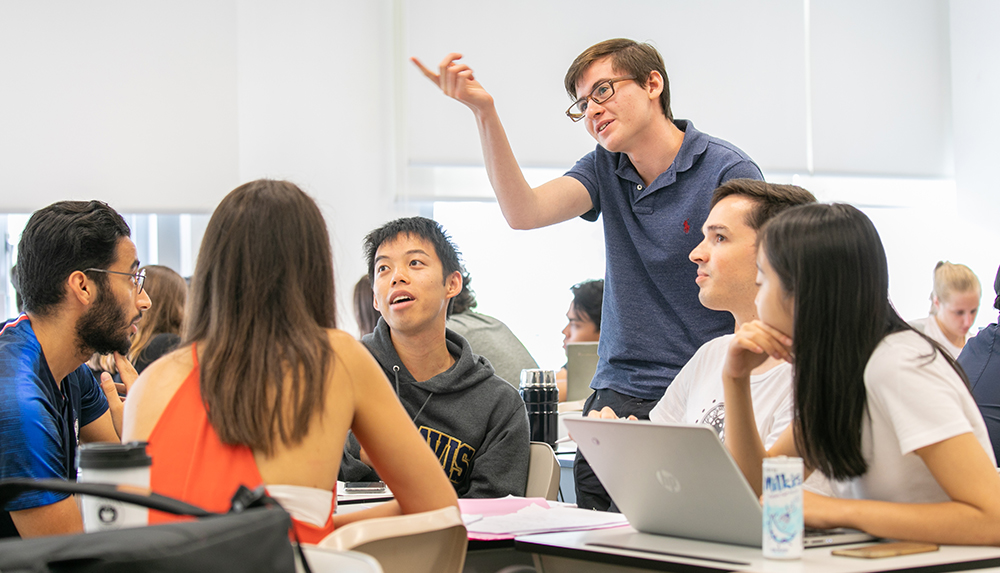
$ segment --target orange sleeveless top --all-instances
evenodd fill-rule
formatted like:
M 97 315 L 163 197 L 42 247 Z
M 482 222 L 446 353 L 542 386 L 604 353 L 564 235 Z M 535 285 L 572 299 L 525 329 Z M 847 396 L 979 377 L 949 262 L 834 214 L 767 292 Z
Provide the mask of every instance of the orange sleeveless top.
M 190 503 L 214 512 L 224 513 L 229 510 L 232 497 L 240 485 L 253 489 L 264 483 L 251 450 L 248 446 L 223 444 L 208 420 L 206 410 L 200 394 L 200 375 L 195 348 L 192 344 L 193 369 L 172 398 L 149 436 L 147 450 L 153 461 L 150 474 L 150 487 L 152 491 Z M 329 518 L 323 528 L 292 519 L 299 541 L 316 544 L 334 530 L 332 514 L 336 507 L 336 492 L 334 492 Z M 149 510 L 150 525 L 184 519 L 165 513 Z

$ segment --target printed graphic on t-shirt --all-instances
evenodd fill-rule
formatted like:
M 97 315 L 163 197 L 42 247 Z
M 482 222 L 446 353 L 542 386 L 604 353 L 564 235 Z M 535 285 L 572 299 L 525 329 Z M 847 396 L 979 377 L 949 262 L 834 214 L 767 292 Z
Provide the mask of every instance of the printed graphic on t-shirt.
M 437 457 L 449 479 L 454 484 L 460 484 L 471 465 L 471 462 L 476 450 L 470 446 L 453 437 L 426 426 L 422 426 L 418 429 Z
M 717 433 L 720 439 L 724 441 L 724 429 L 725 407 L 723 402 L 713 402 L 713 404 L 702 417 L 699 423 L 711 426 Z

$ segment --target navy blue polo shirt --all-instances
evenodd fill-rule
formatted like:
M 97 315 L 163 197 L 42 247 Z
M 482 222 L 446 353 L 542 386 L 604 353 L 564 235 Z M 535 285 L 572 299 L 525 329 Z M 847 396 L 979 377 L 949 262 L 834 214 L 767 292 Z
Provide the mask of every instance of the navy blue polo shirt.
M 600 146 L 577 162 L 566 175 L 579 180 L 588 190 L 595 208 L 582 217 L 593 222 L 603 214 L 606 254 L 606 272 L 599 351 L 600 359 L 592 389 L 609 388 L 626 395 L 649 400 L 660 399 L 677 373 L 703 343 L 734 330 L 734 321 L 730 313 L 708 310 L 700 304 L 696 282 L 697 267 L 687 256 L 703 238 L 701 228 L 709 214 L 712 191 L 726 181 L 737 178 L 764 179 L 759 168 L 746 154 L 732 144 L 697 131 L 689 120 L 675 120 L 675 125 L 686 135 L 671 167 L 646 187 L 626 154 L 609 152 Z
M 957 360 L 968 376 L 973 396 L 985 421 L 995 454 L 1000 454 L 1000 333 L 996 322 L 985 327 L 974 337 L 967 341 Z

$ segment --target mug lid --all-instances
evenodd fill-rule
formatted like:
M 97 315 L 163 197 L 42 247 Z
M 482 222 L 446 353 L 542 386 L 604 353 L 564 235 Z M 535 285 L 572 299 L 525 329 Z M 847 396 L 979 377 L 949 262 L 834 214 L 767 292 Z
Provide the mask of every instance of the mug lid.
M 77 460 L 79 468 L 92 469 L 110 469 L 129 468 L 151 466 L 152 458 L 146 453 L 147 442 L 134 441 L 125 444 L 103 443 L 80 444 L 78 451 Z
M 544 369 L 522 369 L 520 377 L 520 383 L 519 387 L 523 389 L 528 388 L 552 388 L 556 387 L 555 371 Z

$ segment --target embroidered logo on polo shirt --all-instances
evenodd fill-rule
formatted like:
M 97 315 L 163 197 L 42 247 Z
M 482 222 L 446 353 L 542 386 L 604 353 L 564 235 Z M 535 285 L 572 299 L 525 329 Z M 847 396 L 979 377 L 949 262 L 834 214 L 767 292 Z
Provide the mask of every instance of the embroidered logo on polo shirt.
M 683 221 L 683 229 L 685 234 L 688 234 L 690 230 L 690 225 L 688 220 Z
M 471 465 L 471 461 L 475 453 L 475 449 L 455 438 L 426 426 L 422 426 L 418 429 L 437 457 L 450 481 L 455 484 L 460 484 Z

